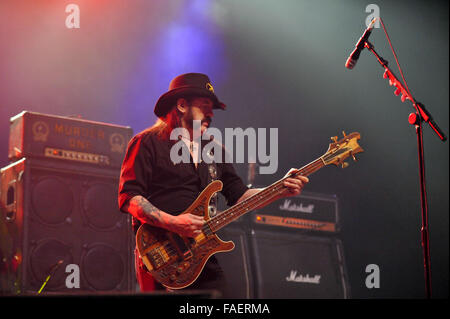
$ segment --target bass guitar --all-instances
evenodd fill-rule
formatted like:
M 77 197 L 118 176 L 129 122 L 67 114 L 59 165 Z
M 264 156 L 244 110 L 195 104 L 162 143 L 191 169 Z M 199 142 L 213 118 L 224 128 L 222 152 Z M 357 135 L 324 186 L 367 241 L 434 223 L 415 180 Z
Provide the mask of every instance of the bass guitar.
M 136 234 L 136 242 L 139 255 L 147 269 L 156 280 L 166 287 L 172 289 L 181 289 L 189 286 L 197 279 L 208 259 L 216 253 L 231 251 L 235 246 L 232 241 L 223 241 L 215 234 L 218 230 L 245 214 L 264 204 L 268 204 L 276 200 L 283 193 L 289 190 L 282 184 L 286 178 L 298 175 L 308 176 L 325 166 L 332 164 L 344 168 L 348 166 L 348 162 L 343 161 L 350 156 L 356 161 L 355 155 L 364 151 L 358 144 L 361 135 L 356 132 L 347 135 L 343 132 L 344 137 L 339 140 L 335 137 L 330 138 L 334 141 L 330 143 L 327 152 L 312 162 L 296 170 L 250 197 L 219 213 L 211 218 L 209 214 L 209 206 L 210 200 L 214 194 L 222 189 L 222 182 L 217 180 L 210 183 L 183 214 L 189 213 L 204 217 L 205 222 L 201 233 L 193 238 L 182 237 L 172 232 L 146 224 L 141 225 Z

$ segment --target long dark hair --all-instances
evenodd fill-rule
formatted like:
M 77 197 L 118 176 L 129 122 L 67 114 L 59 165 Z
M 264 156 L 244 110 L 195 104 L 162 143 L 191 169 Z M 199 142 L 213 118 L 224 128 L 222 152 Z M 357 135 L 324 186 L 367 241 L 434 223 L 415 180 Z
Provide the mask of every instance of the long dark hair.
M 166 140 L 170 140 L 170 134 L 174 128 L 180 127 L 182 126 L 181 119 L 182 114 L 181 113 L 176 106 L 176 100 L 174 106 L 163 118 L 158 118 L 156 122 L 147 130 L 154 133 L 161 139 Z M 182 96 L 187 102 L 190 107 L 192 101 L 196 96 Z

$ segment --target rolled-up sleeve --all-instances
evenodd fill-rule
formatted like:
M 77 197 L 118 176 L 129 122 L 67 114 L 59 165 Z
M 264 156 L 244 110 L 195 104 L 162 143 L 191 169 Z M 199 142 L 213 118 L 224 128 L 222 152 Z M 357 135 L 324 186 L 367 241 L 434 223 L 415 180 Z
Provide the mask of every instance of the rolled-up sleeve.
M 119 188 L 118 199 L 119 209 L 123 212 L 127 212 L 123 210 L 124 205 L 134 196 L 139 195 L 147 197 L 148 193 L 148 184 L 151 179 L 152 172 L 151 165 L 151 155 L 142 135 L 137 135 L 131 139 L 128 145 L 125 157 L 122 164 L 119 183 Z

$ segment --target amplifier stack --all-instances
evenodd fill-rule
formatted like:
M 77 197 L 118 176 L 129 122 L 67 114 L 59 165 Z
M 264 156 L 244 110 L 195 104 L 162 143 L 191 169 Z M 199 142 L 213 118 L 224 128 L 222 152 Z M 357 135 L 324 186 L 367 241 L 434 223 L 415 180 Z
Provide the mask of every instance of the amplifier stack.
M 231 284 L 229 298 L 275 298 L 290 299 L 305 298 L 309 299 L 316 298 L 337 299 L 350 298 L 349 284 L 346 270 L 343 246 L 339 236 L 341 225 L 339 218 L 339 202 L 337 196 L 303 192 L 300 195 L 279 200 L 259 210 L 250 213 L 246 216 L 241 217 L 241 221 L 224 228 L 218 236 L 224 240 L 233 240 L 236 245 L 234 252 L 216 255 L 225 271 L 231 278 L 227 281 Z
M 9 159 L 11 163 L 1 169 L 0 204 L 0 258 L 0 294 L 69 293 L 134 291 L 133 242 L 129 215 L 118 212 L 117 193 L 120 168 L 127 144 L 133 133 L 132 128 L 74 118 L 49 115 L 25 111 L 10 119 Z M 68 275 L 65 270 L 77 266 L 79 270 L 79 288 L 68 287 L 65 281 Z

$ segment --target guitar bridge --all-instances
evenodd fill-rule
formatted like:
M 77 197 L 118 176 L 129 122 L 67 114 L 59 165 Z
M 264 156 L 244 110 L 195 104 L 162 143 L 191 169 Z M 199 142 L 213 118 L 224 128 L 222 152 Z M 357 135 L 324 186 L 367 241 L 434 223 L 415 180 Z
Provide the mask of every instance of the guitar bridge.
M 146 254 L 149 260 L 153 266 L 157 269 L 163 266 L 170 258 L 167 253 L 165 249 L 162 247 L 157 247 L 151 250 Z

